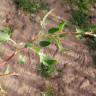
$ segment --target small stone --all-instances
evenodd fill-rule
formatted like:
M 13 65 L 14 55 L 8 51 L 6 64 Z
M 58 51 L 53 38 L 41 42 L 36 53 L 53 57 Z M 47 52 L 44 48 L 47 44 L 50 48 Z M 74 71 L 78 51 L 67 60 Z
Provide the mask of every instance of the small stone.
M 85 80 L 82 84 L 80 88 L 84 88 L 83 89 L 88 87 L 90 84 L 89 80 Z

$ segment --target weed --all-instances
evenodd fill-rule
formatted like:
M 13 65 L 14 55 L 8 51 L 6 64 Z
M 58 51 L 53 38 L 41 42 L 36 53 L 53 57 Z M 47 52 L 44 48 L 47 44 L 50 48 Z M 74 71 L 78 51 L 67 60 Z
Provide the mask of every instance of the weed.
M 11 38 L 12 32 L 8 29 L 0 31 L 0 42 L 3 43 L 10 41 L 12 41 L 14 44 L 16 50 L 14 50 L 16 51 L 1 64 L 4 64 L 5 65 L 12 57 L 18 53 L 19 53 L 25 48 L 30 49 L 35 53 L 37 54 L 40 60 L 40 66 L 41 70 L 40 71 L 43 76 L 47 77 L 57 75 L 56 64 L 59 63 L 55 60 L 54 56 L 52 57 L 51 55 L 51 57 L 46 53 L 43 51 L 41 50 L 46 49 L 53 44 L 54 44 L 56 48 L 57 46 L 58 51 L 64 52 L 62 51 L 66 50 L 62 47 L 62 42 L 61 44 L 62 38 L 64 38 L 68 32 L 63 32 L 63 28 L 64 29 L 66 24 L 64 20 L 62 19 L 59 24 L 55 27 L 53 27 L 46 31 L 46 20 L 48 16 L 53 10 L 52 10 L 48 12 L 44 17 L 41 23 L 41 29 L 39 33 L 33 38 L 36 39 L 30 42 L 25 43 L 25 42 L 21 44 L 20 43 L 18 44 Z M 94 32 L 88 32 L 87 28 L 86 30 L 77 28 L 75 33 L 77 37 L 88 36 L 88 35 L 96 37 L 96 33 Z M 19 60 L 21 64 L 25 64 L 26 62 L 26 57 L 21 55 L 20 54 Z M 93 26 L 94 31 L 96 28 L 96 26 Z
M 27 43 L 26 48 L 30 48 L 31 49 L 36 53 L 39 55 L 40 60 L 41 74 L 46 77 L 50 77 L 55 75 L 57 73 L 56 68 L 57 61 L 53 58 L 55 57 L 50 57 L 45 53 L 44 53 L 40 51 L 44 49 L 42 48 L 48 48 L 46 47 L 53 45 L 51 44 L 55 44 L 57 48 L 57 49 L 62 50 L 62 48 L 63 50 L 62 45 L 60 41 L 65 35 L 63 37 L 63 34 L 65 34 L 64 32 L 61 37 L 61 34 L 59 34 L 63 32 L 62 31 L 65 26 L 65 22 L 63 21 L 60 22 L 57 27 L 50 28 L 47 33 L 45 33 L 46 25 L 45 27 L 46 21 L 46 19 L 49 13 L 53 11 L 50 11 L 50 12 L 46 14 L 41 23 L 42 27 L 40 32 L 36 37 L 39 43 L 35 43 L 35 45 L 31 43 Z
M 8 29 L 10 28 L 7 28 L 1 31 L 0 34 L 0 42 L 2 43 L 6 42 L 11 41 L 13 42 L 16 50 L 17 51 L 13 53 L 12 56 L 10 56 L 7 60 L 7 61 L 19 52 L 20 53 L 22 49 L 27 48 L 32 49 L 32 51 L 33 51 L 38 55 L 40 59 L 40 63 L 41 71 L 42 75 L 46 77 L 51 76 L 53 76 L 57 71 L 56 72 L 56 67 L 57 61 L 53 58 L 55 57 L 49 57 L 47 54 L 47 53 L 42 52 L 43 48 L 47 48 L 48 47 L 52 44 L 55 44 L 57 48 L 58 49 L 62 50 L 62 45 L 60 41 L 64 36 L 63 35 L 61 36 L 63 28 L 65 27 L 65 23 L 64 21 L 60 21 L 60 23 L 56 26 L 58 27 L 50 28 L 46 34 L 45 29 L 44 25 L 45 27 L 44 23 L 45 25 L 45 23 L 49 13 L 53 12 L 51 11 L 49 12 L 48 12 L 44 18 L 43 17 L 42 24 L 41 23 L 42 27 L 40 31 L 36 36 L 36 40 L 35 41 L 37 42 L 32 41 L 34 42 L 30 42 L 24 43 L 24 44 L 20 46 L 20 44 L 18 44 L 11 38 L 12 32 Z M 19 60 L 20 64 L 24 64 L 26 63 L 25 56 L 20 55 L 19 58 Z M 63 34 L 65 34 L 64 32 Z

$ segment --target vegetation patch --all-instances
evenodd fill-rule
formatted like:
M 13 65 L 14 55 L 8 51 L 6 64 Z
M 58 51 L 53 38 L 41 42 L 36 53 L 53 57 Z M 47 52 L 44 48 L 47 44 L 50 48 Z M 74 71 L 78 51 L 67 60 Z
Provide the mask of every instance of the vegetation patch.
M 17 8 L 19 8 L 29 13 L 35 13 L 42 9 L 47 9 L 48 5 L 48 4 L 41 0 L 15 0 L 15 5 L 16 3 Z
M 91 14 L 90 15 L 91 10 L 89 10 L 93 7 L 91 6 L 96 3 L 96 0 L 61 0 L 63 4 L 64 3 L 67 3 L 65 4 L 69 6 L 72 17 L 72 20 L 73 24 L 77 26 L 81 27 L 85 28 L 84 27 L 88 26 L 89 23 L 90 25 L 89 18 Z

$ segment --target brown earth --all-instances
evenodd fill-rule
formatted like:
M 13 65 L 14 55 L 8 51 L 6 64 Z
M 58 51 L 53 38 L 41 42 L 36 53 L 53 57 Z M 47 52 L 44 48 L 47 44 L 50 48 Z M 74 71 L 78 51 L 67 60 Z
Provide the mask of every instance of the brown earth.
M 42 77 L 39 71 L 40 70 L 39 65 L 39 60 L 38 56 L 29 50 L 25 49 L 22 53 L 26 55 L 28 60 L 27 64 L 22 65 L 18 63 L 17 58 L 18 58 L 18 54 L 11 59 L 5 66 L 1 66 L 3 61 L 7 58 L 12 55 L 14 51 L 14 47 L 12 46 L 10 41 L 8 44 L 0 45 L 0 49 L 4 50 L 4 53 L 0 54 L 1 58 L 0 59 L 0 74 L 1 74 L 7 69 L 5 68 L 9 68 L 13 75 L 12 74 L 4 76 L 0 75 L 0 96 L 45 96 L 44 93 L 47 89 L 48 91 L 48 86 L 52 86 L 54 95 L 51 96 L 96 96 L 96 69 L 93 65 L 92 57 L 90 56 L 88 48 L 83 42 L 76 39 L 73 35 L 67 37 L 62 41 L 64 48 L 71 48 L 71 50 L 66 53 L 63 53 L 57 52 L 54 57 L 60 63 L 57 65 L 57 69 L 60 74 L 59 74 L 52 78 L 47 78 Z M 16 10 L 13 0 L 1 0 L 0 7 L 0 29 L 2 29 L 6 26 L 11 26 L 14 30 L 12 38 L 18 43 L 21 42 L 26 42 L 39 31 L 40 27 L 39 22 L 40 21 L 43 14 L 42 12 L 38 13 L 35 18 L 35 22 L 30 21 L 29 16 L 25 13 L 19 10 Z M 55 10 L 52 14 L 63 17 L 67 20 L 70 16 L 70 15 L 68 11 L 67 12 L 65 7 L 60 5 L 59 1 L 55 0 L 47 0 L 50 6 L 50 8 L 55 8 Z M 50 20 L 49 19 L 48 28 L 49 28 L 56 25 L 55 23 Z M 56 50 L 54 49 L 51 49 L 47 51 L 52 54 Z

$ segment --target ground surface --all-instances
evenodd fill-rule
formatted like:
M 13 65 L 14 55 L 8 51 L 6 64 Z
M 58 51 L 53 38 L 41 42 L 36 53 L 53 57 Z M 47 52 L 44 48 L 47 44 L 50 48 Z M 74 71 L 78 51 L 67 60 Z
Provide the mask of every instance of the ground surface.
M 27 57 L 28 61 L 27 64 L 23 65 L 18 64 L 18 61 L 16 60 L 18 56 L 16 55 L 12 60 L 8 62 L 8 64 L 2 67 L 2 65 L 0 68 L 0 73 L 1 75 L 8 66 L 10 68 L 11 72 L 18 74 L 18 76 L 1 76 L 0 79 L 1 92 L 0 96 L 45 96 L 44 93 L 48 88 L 51 85 L 53 87 L 54 95 L 51 96 L 96 96 L 96 68 L 94 68 L 92 59 L 89 53 L 88 48 L 88 47 L 78 40 L 73 36 L 68 36 L 63 42 L 64 47 L 67 48 L 71 48 L 71 51 L 67 52 L 66 54 L 62 54 L 58 52 L 55 56 L 55 57 L 59 63 L 57 66 L 57 70 L 61 73 L 53 78 L 51 78 L 47 79 L 41 76 L 42 75 L 38 72 L 39 70 L 39 58 L 33 53 L 28 50 L 23 50 L 23 52 L 28 58 Z M 10 26 L 14 28 L 13 39 L 17 42 L 25 42 L 30 39 L 31 41 L 31 36 L 32 36 L 37 33 L 40 27 L 38 23 L 39 23 L 40 19 L 40 16 L 42 16 L 42 12 L 37 14 L 35 19 L 37 23 L 34 23 L 30 20 L 28 16 L 21 11 L 16 10 L 12 0 L 1 0 L 0 7 L 0 29 L 1 29 L 5 26 Z M 70 15 L 69 14 L 65 9 L 64 6 L 62 7 L 57 0 L 48 0 L 49 5 L 50 3 L 50 8 L 56 8 L 53 14 L 64 17 L 67 19 Z M 14 48 L 9 44 L 4 44 L 6 45 L 0 45 L 0 48 L 4 48 L 5 52 L 4 51 L 3 57 L 1 54 L 0 62 L 0 66 L 4 60 L 14 52 Z M 48 27 L 54 26 L 55 24 L 50 19 Z M 52 50 L 48 50 L 51 54 L 56 50 L 54 49 L 50 49 Z

